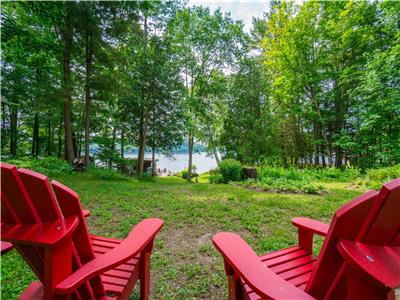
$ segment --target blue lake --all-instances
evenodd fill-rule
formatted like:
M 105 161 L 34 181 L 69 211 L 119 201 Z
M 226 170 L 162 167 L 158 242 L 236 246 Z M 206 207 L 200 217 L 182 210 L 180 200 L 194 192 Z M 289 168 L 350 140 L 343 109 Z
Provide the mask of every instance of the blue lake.
M 188 167 L 188 153 L 178 153 L 173 155 L 173 157 L 169 157 L 162 154 L 156 154 L 156 159 L 158 160 L 156 164 L 157 168 L 163 169 L 165 168 L 169 171 L 174 173 L 179 172 Z M 197 167 L 196 172 L 200 174 L 208 171 L 213 168 L 217 167 L 216 159 L 212 156 L 208 156 L 204 151 L 200 153 L 193 153 L 193 164 Z M 129 154 L 124 155 L 130 158 L 136 158 L 138 155 Z M 145 159 L 151 159 L 151 153 L 145 153 Z

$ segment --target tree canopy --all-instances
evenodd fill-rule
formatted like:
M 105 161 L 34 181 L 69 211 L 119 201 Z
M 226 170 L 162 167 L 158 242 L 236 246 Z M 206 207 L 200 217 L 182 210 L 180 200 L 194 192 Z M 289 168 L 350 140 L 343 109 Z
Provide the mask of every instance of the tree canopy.
M 98 158 L 110 166 L 123 160 L 126 148 L 138 148 L 137 175 L 143 175 L 144 151 L 171 153 L 186 141 L 189 149 L 188 171 L 191 179 L 192 155 L 196 141 L 204 145 L 207 152 L 219 163 L 222 158 L 233 158 L 250 165 L 271 161 L 285 165 L 329 165 L 339 167 L 348 164 L 363 168 L 400 163 L 400 6 L 395 1 L 309 1 L 299 4 L 289 1 L 273 1 L 262 19 L 254 19 L 251 31 L 246 33 L 242 21 L 234 21 L 230 15 L 201 6 L 188 7 L 181 1 L 99 2 L 6 2 L 2 4 L 1 150 L 3 155 L 60 156 L 71 162 L 76 158 L 82 158 L 89 167 L 90 155 L 96 150 Z

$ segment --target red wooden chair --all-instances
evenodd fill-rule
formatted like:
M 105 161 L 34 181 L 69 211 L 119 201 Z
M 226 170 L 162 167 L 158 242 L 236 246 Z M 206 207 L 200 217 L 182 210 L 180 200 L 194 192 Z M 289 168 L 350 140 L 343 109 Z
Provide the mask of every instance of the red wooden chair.
M 102 237 L 89 234 L 83 214 L 89 214 L 82 210 L 78 195 L 67 187 L 56 181 L 49 182 L 46 176 L 26 169 L 18 169 L 10 164 L 1 163 L 1 241 L 11 242 L 40 280 L 31 284 L 21 295 L 20 299 L 127 299 L 131 293 L 137 280 L 140 279 L 140 291 L 141 299 L 147 299 L 149 294 L 150 258 L 155 236 L 163 225 L 163 221 L 159 219 L 147 219 L 136 225 L 124 240 Z
M 298 245 L 263 255 L 259 257 L 239 235 L 225 232 L 216 234 L 213 238 L 213 243 L 221 253 L 224 259 L 229 288 L 229 299 L 395 299 L 394 289 L 400 286 L 400 178 L 384 185 L 380 192 L 370 191 L 343 206 L 336 212 L 330 225 L 306 218 L 295 218 L 291 221 L 298 229 Z M 313 234 L 326 237 L 321 250 L 316 260 L 312 254 Z

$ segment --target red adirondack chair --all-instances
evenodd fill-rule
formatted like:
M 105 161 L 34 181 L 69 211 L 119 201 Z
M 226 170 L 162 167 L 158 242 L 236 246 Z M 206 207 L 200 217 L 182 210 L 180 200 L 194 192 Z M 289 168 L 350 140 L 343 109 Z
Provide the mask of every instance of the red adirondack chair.
M 140 291 L 141 299 L 147 299 L 149 294 L 150 266 L 150 258 L 155 236 L 163 225 L 163 221 L 159 219 L 146 219 L 136 225 L 124 240 L 102 237 L 89 234 L 78 196 L 74 191 L 54 180 L 50 183 L 46 176 L 26 169 L 18 169 L 10 164 L 1 163 L 1 241 L 11 242 L 40 280 L 31 284 L 23 293 L 19 299 L 127 299 L 131 293 L 136 282 L 140 279 Z
M 224 259 L 229 288 L 229 299 L 395 299 L 394 290 L 400 286 L 400 178 L 384 185 L 380 192 L 370 191 L 343 206 L 336 212 L 330 225 L 306 218 L 295 218 L 291 221 L 298 229 L 298 245 L 263 255 L 259 257 L 239 235 L 225 232 L 214 235 L 213 242 L 222 255 Z M 312 256 L 313 237 L 314 233 L 325 237 L 321 251 L 316 259 Z

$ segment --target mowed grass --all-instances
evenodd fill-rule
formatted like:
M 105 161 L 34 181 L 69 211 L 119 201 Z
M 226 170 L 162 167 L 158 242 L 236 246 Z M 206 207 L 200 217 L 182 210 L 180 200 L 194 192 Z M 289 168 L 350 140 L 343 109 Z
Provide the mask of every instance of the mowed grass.
M 211 236 L 220 231 L 229 231 L 239 233 L 259 254 L 296 244 L 296 229 L 291 224 L 291 218 L 298 216 L 305 216 L 328 222 L 336 209 L 363 191 L 347 188 L 345 183 L 326 183 L 329 193 L 322 195 L 276 194 L 259 192 L 229 185 L 215 185 L 204 183 L 190 184 L 179 178 L 159 178 L 139 181 L 135 179 L 121 180 L 102 180 L 90 173 L 82 173 L 55 178 L 79 193 L 83 206 L 91 211 L 91 216 L 87 219 L 91 233 L 112 237 L 125 237 L 134 225 L 144 218 L 157 217 L 165 221 L 164 227 L 157 237 L 152 259 L 151 272 L 152 283 L 151 299 L 222 299 L 227 297 L 227 287 L 222 258 L 212 245 Z M 3 299 L 15 299 L 35 277 L 15 250 L 1 258 L 1 292 Z M 138 285 L 132 299 L 137 299 Z M 321 240 L 317 240 L 317 247 L 321 245 Z

